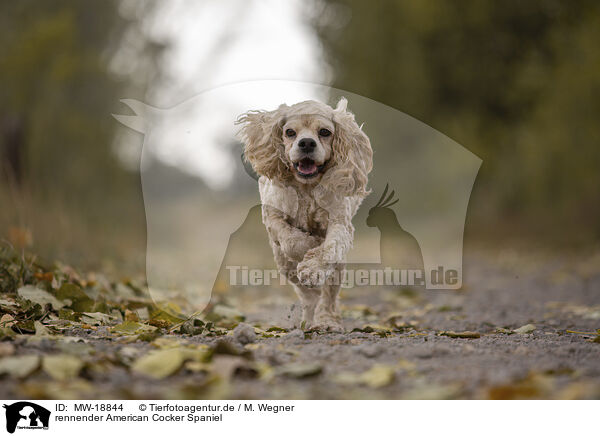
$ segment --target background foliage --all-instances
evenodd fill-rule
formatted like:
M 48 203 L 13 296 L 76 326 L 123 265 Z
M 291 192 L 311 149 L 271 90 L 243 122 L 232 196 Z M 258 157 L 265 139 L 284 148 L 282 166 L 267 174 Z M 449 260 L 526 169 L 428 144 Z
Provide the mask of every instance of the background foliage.
M 326 0 L 322 9 L 315 12 L 313 20 L 334 73 L 333 86 L 367 96 L 410 114 L 449 136 L 481 157 L 484 161 L 471 202 L 471 227 L 492 232 L 554 242 L 597 240 L 600 235 L 600 174 L 596 168 L 600 158 L 600 126 L 597 119 L 600 108 L 600 53 L 596 47 L 600 37 L 600 3 L 593 1 L 571 1 L 549 0 L 493 2 L 476 0 L 444 1 L 439 0 L 366 2 L 355 0 Z
M 120 110 L 119 99 L 125 95 L 143 98 L 144 92 L 158 75 L 157 58 L 162 49 L 161 44 L 145 39 L 140 27 L 141 19 L 152 12 L 152 3 L 140 5 L 108 1 L 95 4 L 65 0 L 4 2 L 0 6 L 0 40 L 3 44 L 0 59 L 1 89 L 0 123 L 1 187 L 0 191 L 2 234 L 18 245 L 34 238 L 37 250 L 42 254 L 67 260 L 98 259 L 100 250 L 103 255 L 118 253 L 116 245 L 125 244 L 130 248 L 142 248 L 144 220 L 139 175 L 125 171 L 112 149 L 117 125 L 110 114 Z M 120 74 L 111 67 L 115 53 L 125 47 L 131 54 L 128 74 Z
M 441 131 L 484 159 L 470 203 L 466 239 L 478 242 L 516 239 L 548 245 L 594 245 L 600 237 L 600 171 L 600 128 L 597 120 L 600 109 L 600 3 L 589 0 L 573 2 L 559 0 L 505 1 L 390 1 L 324 0 L 311 3 L 306 17 L 322 45 L 324 69 L 329 69 L 332 86 L 377 100 L 407 113 Z M 115 154 L 115 134 L 120 127 L 109 114 L 125 112 L 118 100 L 125 96 L 143 101 L 160 81 L 166 43 L 150 38 L 143 26 L 158 11 L 154 2 L 98 2 L 94 6 L 70 0 L 1 2 L 0 8 L 0 237 L 17 246 L 27 246 L 42 257 L 126 271 L 131 263 L 138 272 L 144 265 L 145 224 L 139 174 L 125 169 Z M 380 154 L 395 144 L 377 144 Z

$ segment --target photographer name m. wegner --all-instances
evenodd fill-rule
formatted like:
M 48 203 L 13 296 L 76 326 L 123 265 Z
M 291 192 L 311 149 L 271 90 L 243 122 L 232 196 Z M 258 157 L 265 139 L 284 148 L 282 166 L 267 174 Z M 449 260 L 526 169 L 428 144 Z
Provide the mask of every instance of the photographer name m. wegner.
M 426 286 L 425 272 L 421 269 L 394 269 L 390 267 L 385 268 L 363 269 L 346 269 L 341 272 L 337 270 L 325 278 L 325 271 L 317 271 L 316 274 L 321 274 L 323 280 L 330 284 L 339 285 L 343 288 L 351 288 L 357 286 Z M 227 265 L 226 268 L 229 272 L 229 286 L 268 286 L 276 284 L 283 286 L 287 281 L 287 274 L 283 274 L 276 269 L 252 269 L 247 266 L 233 265 Z M 453 286 L 457 284 L 459 279 L 458 270 L 450 269 L 445 270 L 441 265 L 437 268 L 429 272 L 432 285 L 446 285 Z

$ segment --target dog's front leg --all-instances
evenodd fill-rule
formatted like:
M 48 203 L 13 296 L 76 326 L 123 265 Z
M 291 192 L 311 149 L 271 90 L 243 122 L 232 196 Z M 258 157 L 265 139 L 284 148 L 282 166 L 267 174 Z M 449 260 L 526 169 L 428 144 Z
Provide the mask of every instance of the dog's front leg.
M 324 243 L 319 246 L 307 251 L 302 261 L 298 265 L 298 277 L 301 284 L 311 287 L 319 287 L 324 285 L 327 278 L 331 276 L 337 265 L 343 264 L 347 253 L 352 246 L 353 235 L 354 229 L 351 223 L 339 222 L 330 222 Z
M 298 262 L 302 260 L 307 252 L 312 249 L 321 245 L 323 241 L 323 238 L 311 235 L 295 227 L 288 223 L 286 214 L 268 205 L 263 205 L 263 221 L 267 229 L 269 236 L 274 243 L 279 246 L 284 255 L 291 260 Z

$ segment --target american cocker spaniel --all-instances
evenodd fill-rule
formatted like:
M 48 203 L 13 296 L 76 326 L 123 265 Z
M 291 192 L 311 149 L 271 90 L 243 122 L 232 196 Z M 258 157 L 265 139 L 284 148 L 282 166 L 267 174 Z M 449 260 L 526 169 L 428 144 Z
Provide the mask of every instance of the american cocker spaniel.
M 337 301 L 347 252 L 352 247 L 354 232 L 352 219 L 367 194 L 368 175 L 372 168 L 372 150 L 369 139 L 356 122 L 353 114 L 347 110 L 347 100 L 342 98 L 335 109 L 316 101 L 305 101 L 289 106 L 284 104 L 274 111 L 249 111 L 238 118 L 237 123 L 242 125 L 240 137 L 245 146 L 245 157 L 259 176 L 259 188 L 262 205 L 262 218 L 267 231 L 279 271 L 287 277 L 300 299 L 302 307 L 302 327 L 339 331 L 343 330 L 337 307 Z

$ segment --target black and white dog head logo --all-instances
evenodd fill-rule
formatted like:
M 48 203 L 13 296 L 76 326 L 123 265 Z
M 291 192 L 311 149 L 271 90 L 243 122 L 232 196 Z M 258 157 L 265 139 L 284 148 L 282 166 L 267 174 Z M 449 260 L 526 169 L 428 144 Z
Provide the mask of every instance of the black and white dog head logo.
M 31 402 L 22 401 L 8 405 L 4 405 L 6 416 L 6 428 L 9 433 L 14 433 L 16 429 L 48 429 L 51 412 L 43 407 Z

